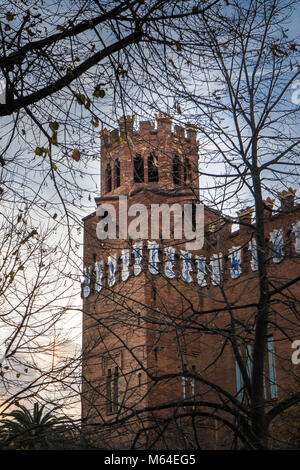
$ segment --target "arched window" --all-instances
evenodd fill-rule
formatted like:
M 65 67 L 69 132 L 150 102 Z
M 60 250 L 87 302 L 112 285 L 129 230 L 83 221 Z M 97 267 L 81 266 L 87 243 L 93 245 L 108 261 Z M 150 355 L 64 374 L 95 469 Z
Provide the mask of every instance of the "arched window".
M 114 170 L 115 178 L 115 188 L 118 188 L 120 186 L 121 178 L 120 167 L 120 163 L 119 159 L 116 159 L 115 162 Z
M 152 152 L 151 152 L 148 158 L 148 182 L 157 182 L 159 181 L 158 164 L 158 159 L 154 153 Z
M 185 158 L 184 163 L 184 184 L 187 186 L 191 184 L 191 166 L 189 161 L 188 158 Z
M 144 161 L 141 155 L 139 154 L 137 154 L 134 159 L 134 182 L 139 183 L 144 182 Z
M 181 174 L 180 161 L 177 155 L 175 155 L 175 156 L 173 159 L 173 181 L 174 185 L 180 185 L 181 183 Z
M 111 368 L 107 370 L 106 385 L 106 400 L 107 398 L 106 406 L 106 410 L 107 414 L 110 414 L 118 411 L 119 407 L 120 400 L 119 387 L 119 374 L 118 367 L 115 367 L 114 374 Z
M 105 174 L 106 192 L 110 192 L 112 189 L 112 176 L 111 165 L 108 163 L 106 167 Z

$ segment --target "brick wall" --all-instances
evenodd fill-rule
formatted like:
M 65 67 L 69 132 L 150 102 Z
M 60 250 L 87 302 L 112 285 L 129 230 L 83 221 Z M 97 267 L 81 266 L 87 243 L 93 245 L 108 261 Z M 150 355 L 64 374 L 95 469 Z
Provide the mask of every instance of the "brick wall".
M 184 371 L 193 372 L 221 387 L 233 395 L 237 394 L 236 365 L 228 335 L 228 328 L 234 314 L 236 325 L 236 334 L 242 338 L 241 345 L 244 355 L 247 344 L 253 342 L 256 305 L 259 297 L 257 271 L 252 269 L 249 242 L 253 239 L 254 227 L 251 220 L 252 208 L 239 212 L 240 229 L 232 233 L 230 219 L 206 206 L 205 211 L 205 243 L 200 253 L 209 260 L 217 251 L 222 254 L 222 285 L 214 285 L 211 276 L 206 275 L 206 285 L 202 287 L 197 283 L 196 267 L 193 263 L 192 282 L 186 283 L 181 275 L 182 263 L 179 251 L 184 248 L 183 240 L 172 240 L 166 243 L 175 247 L 177 254 L 174 270 L 175 279 L 166 278 L 164 270 L 163 251 L 160 252 L 159 275 L 149 273 L 147 243 L 145 239 L 142 255 L 141 273 L 135 277 L 133 270 L 134 258 L 134 242 L 123 240 L 98 240 L 95 229 L 99 219 L 94 213 L 84 219 L 84 266 L 93 268 L 96 261 L 103 260 L 106 264 L 108 256 L 115 253 L 117 257 L 116 282 L 112 287 L 108 285 L 106 265 L 100 293 L 95 291 L 95 278 L 91 277 L 90 294 L 83 298 L 83 380 L 82 403 L 83 417 L 90 426 L 105 422 L 101 436 L 106 446 L 125 447 L 140 429 L 142 419 L 133 413 L 143 407 L 153 407 L 164 402 L 181 401 L 191 395 L 213 402 L 219 400 L 218 393 L 209 386 L 177 375 Z M 128 205 L 141 203 L 148 207 L 153 203 L 184 204 L 198 198 L 198 146 L 195 129 L 178 127 L 171 131 L 171 119 L 167 116 L 157 116 L 157 128 L 150 122 L 140 122 L 139 132 L 134 129 L 132 118 L 120 121 L 120 128 L 111 132 L 104 131 L 101 140 L 101 178 L 102 196 L 96 199 L 96 204 L 110 203 L 115 207 L 118 224 L 119 195 L 129 195 Z M 299 267 L 299 255 L 295 249 L 295 234 L 292 229 L 294 223 L 300 220 L 300 206 L 294 206 L 295 191 L 291 190 L 281 193 L 281 209 L 274 213 L 272 200 L 266 200 L 265 232 L 269 248 L 268 269 L 272 290 L 296 277 Z M 287 397 L 296 386 L 295 376 L 298 372 L 291 362 L 291 341 L 300 337 L 299 324 L 296 307 L 290 304 L 299 299 L 300 289 L 297 283 L 272 297 L 271 312 L 268 334 L 273 335 L 275 348 L 276 381 L 279 398 Z M 201 443 L 206 448 L 227 448 L 232 437 L 217 421 L 197 416 Z M 193 175 L 188 184 L 174 184 L 173 171 L 173 155 L 178 155 L 182 162 L 188 156 Z M 165 436 L 166 441 L 156 442 L 156 447 L 184 448 L 192 437 L 191 426 L 183 420 L 186 436 L 177 435 L 174 429 Z M 278 264 L 274 259 L 270 234 L 277 229 L 283 229 L 284 255 Z M 148 155 L 153 151 L 157 154 L 159 169 L 159 182 L 148 182 Z M 121 406 L 108 408 L 107 394 L 114 394 L 114 384 L 108 389 L 109 376 L 118 371 L 118 399 Z M 233 247 L 240 247 L 241 271 L 236 278 L 232 279 L 230 251 Z M 122 266 L 121 253 L 124 248 L 131 249 L 130 277 L 122 282 L 121 271 Z M 134 156 L 139 153 L 144 160 L 144 183 L 134 183 Z M 132 416 L 125 427 L 110 427 L 107 423 L 124 414 Z M 106 191 L 105 170 L 109 162 L 112 169 L 112 189 Z M 114 163 L 117 158 L 120 162 L 121 174 L 120 186 L 115 186 Z M 270 384 L 266 378 L 266 392 L 267 406 L 271 406 Z M 168 416 L 169 408 L 155 412 L 156 420 Z M 143 415 L 143 422 L 152 423 L 154 414 L 149 411 Z M 226 302 L 235 307 L 232 311 L 223 309 Z M 163 375 L 167 378 L 156 383 L 154 378 Z M 161 249 L 165 245 L 158 239 Z

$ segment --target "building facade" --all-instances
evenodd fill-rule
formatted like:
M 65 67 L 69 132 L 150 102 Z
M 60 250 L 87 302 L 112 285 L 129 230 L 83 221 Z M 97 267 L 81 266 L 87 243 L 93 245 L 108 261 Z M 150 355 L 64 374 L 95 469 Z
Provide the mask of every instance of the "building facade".
M 260 296 L 253 208 L 248 208 L 238 213 L 239 229 L 232 232 L 232 219 L 207 205 L 199 211 L 199 173 L 201 169 L 196 129 L 192 126 L 172 128 L 172 118 L 158 114 L 155 125 L 149 121 L 141 122 L 137 131 L 132 117 L 120 120 L 120 127 L 112 132 L 104 131 L 101 138 L 101 197 L 96 198 L 97 211 L 84 218 L 84 281 L 82 286 L 83 308 L 83 360 L 82 415 L 85 428 L 99 445 L 106 448 L 227 449 L 247 446 L 251 382 L 257 308 Z M 274 211 L 274 200 L 268 198 L 265 203 L 266 260 L 271 289 L 270 315 L 267 330 L 264 376 L 264 407 L 271 412 L 279 403 L 292 398 L 297 389 L 299 371 L 291 359 L 293 341 L 300 339 L 298 310 L 299 286 L 295 280 L 299 271 L 300 239 L 300 206 L 295 205 L 295 190 L 291 189 L 280 194 L 281 208 Z M 270 428 L 274 429 L 274 443 L 284 441 L 290 415 L 286 422 L 273 419 Z M 203 231 L 203 245 L 188 250 L 185 222 L 192 232 Z

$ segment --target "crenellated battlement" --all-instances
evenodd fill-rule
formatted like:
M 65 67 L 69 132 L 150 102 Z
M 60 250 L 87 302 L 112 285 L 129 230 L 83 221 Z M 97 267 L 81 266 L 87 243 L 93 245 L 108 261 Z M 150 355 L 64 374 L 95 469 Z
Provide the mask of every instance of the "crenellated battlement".
M 163 245 L 155 241 L 139 241 L 134 243 L 131 248 L 124 248 L 119 251 L 113 250 L 110 254 L 103 252 L 101 257 L 96 260 L 94 265 L 86 264 L 83 285 L 82 297 L 88 297 L 92 291 L 100 292 L 104 286 L 111 288 L 117 283 L 127 281 L 131 276 L 136 277 L 144 271 L 149 271 L 153 276 L 158 274 L 169 279 L 181 279 L 188 284 L 197 283 L 201 289 L 211 286 L 218 286 L 231 279 L 236 281 L 243 273 L 254 272 L 258 270 L 258 258 L 254 233 L 247 243 L 234 243 L 225 249 L 218 251 L 211 250 L 209 254 L 204 251 L 198 254 L 177 248 L 171 245 Z M 294 234 L 293 249 L 291 254 L 290 240 L 286 239 L 284 227 L 273 229 L 268 235 L 270 241 L 269 252 L 269 258 L 276 264 L 280 263 L 290 256 L 300 255 L 300 219 L 291 225 Z
M 105 129 L 101 132 L 101 195 L 127 193 L 133 190 L 136 184 L 153 184 L 157 187 L 177 190 L 181 187 L 193 186 L 194 191 L 199 190 L 198 153 L 197 128 L 191 124 L 181 126 L 173 123 L 173 118 L 169 115 L 160 113 L 155 115 L 155 121 L 140 121 L 138 129 L 135 125 L 135 116 L 126 116 L 119 119 L 119 128 L 111 130 Z
M 149 272 L 153 275 L 159 274 L 166 278 L 173 279 L 180 279 L 189 284 L 196 283 L 201 288 L 220 285 L 226 282 L 240 278 L 243 274 L 248 275 L 258 270 L 258 260 L 255 233 L 254 207 L 248 207 L 238 212 L 236 219 L 220 214 L 214 221 L 205 223 L 205 229 L 204 245 L 200 251 L 187 251 L 184 247 L 184 242 L 176 243 L 172 240 L 165 244 L 160 237 L 156 240 L 141 239 L 136 242 L 122 244 L 118 247 L 110 244 L 108 249 L 100 249 L 92 265 L 88 257 L 85 262 L 85 272 L 83 286 L 83 296 L 88 297 L 92 291 L 100 292 L 104 286 L 111 288 L 117 283 L 126 281 L 131 277 L 135 277 L 144 272 Z M 290 189 L 279 194 L 279 200 L 284 201 L 289 197 L 289 208 L 284 202 L 277 212 L 273 211 L 275 200 L 268 198 L 265 202 L 265 206 L 268 210 L 266 222 L 267 262 L 275 266 L 289 259 L 300 255 L 300 225 L 299 212 L 300 206 L 294 206 L 296 190 Z M 231 227 L 233 221 L 239 221 L 239 230 L 232 232 Z
M 156 121 L 140 121 L 138 130 L 134 126 L 135 120 L 135 116 L 126 116 L 119 119 L 119 127 L 112 130 L 105 129 L 100 133 L 102 149 L 108 151 L 120 145 L 121 146 L 125 143 L 130 144 L 132 137 L 136 138 L 140 137 L 144 140 L 152 139 L 155 135 L 159 136 L 163 134 L 165 138 L 167 137 L 177 139 L 196 145 L 197 143 L 197 127 L 189 123 L 184 126 L 182 126 L 175 124 L 173 127 L 173 120 L 172 116 L 160 113 L 154 115 Z

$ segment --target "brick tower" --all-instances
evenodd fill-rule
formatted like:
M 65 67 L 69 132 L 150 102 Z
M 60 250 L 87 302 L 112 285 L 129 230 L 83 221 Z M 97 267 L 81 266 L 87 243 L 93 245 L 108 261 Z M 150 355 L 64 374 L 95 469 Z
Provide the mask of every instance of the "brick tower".
M 176 236 L 175 211 L 170 212 L 170 239 L 162 239 L 163 219 L 159 217 L 155 232 L 150 208 L 156 205 L 177 206 L 183 213 L 185 204 L 194 206 L 199 200 L 199 166 L 197 131 L 193 126 L 175 126 L 172 132 L 172 119 L 166 115 L 157 115 L 156 126 L 150 121 L 140 122 L 138 131 L 134 126 L 134 118 L 129 116 L 119 121 L 119 129 L 111 131 L 103 130 L 101 138 L 101 197 L 95 199 L 98 208 L 108 205 L 114 208 L 116 236 L 98 237 L 97 228 L 107 215 L 107 211 L 93 213 L 84 219 L 84 263 L 85 279 L 82 287 L 83 305 L 83 357 L 82 418 L 87 430 L 95 434 L 95 441 L 107 448 L 127 448 L 136 437 L 137 447 L 144 448 L 152 438 L 154 447 L 176 449 L 193 447 L 193 427 L 184 417 L 185 404 L 204 396 L 207 403 L 220 402 L 218 385 L 239 399 L 242 386 L 241 377 L 228 341 L 214 335 L 214 330 L 227 332 L 229 318 L 225 311 L 221 314 L 198 316 L 202 312 L 218 312 L 224 304 L 223 288 L 226 284 L 227 303 L 251 305 L 258 295 L 254 232 L 255 226 L 251 218 L 253 210 L 249 208 L 239 212 L 240 230 L 231 233 L 231 220 L 215 210 L 204 207 L 205 242 L 202 248 L 192 253 L 185 250 L 185 238 Z M 266 200 L 266 235 L 270 241 L 270 270 L 275 279 L 282 267 L 293 271 L 300 252 L 300 225 L 299 206 L 294 206 L 295 191 L 291 189 L 281 194 L 282 204 L 279 214 L 272 213 L 273 201 Z M 274 340 L 280 341 L 276 347 L 282 357 L 287 358 L 291 347 L 280 336 L 280 330 L 270 328 L 270 349 L 267 356 L 266 397 L 272 401 L 278 398 L 280 382 L 286 383 L 290 380 L 288 367 L 275 371 Z M 204 448 L 226 448 L 231 437 L 219 429 L 219 421 L 209 416 L 208 409 L 202 408 L 202 414 L 197 415 L 196 425 L 199 429 L 199 437 Z M 148 225 L 146 235 L 132 239 L 129 233 L 129 226 L 143 208 L 147 209 L 148 219 L 141 224 Z M 158 438 L 160 421 L 167 418 L 173 402 L 180 403 L 182 416 L 178 420 L 171 421 L 162 441 Z M 250 342 L 253 330 L 252 307 L 238 310 L 239 321 L 248 325 Z M 243 353 L 246 361 L 251 349 L 243 344 Z M 201 374 L 201 389 L 195 378 L 195 374 Z M 127 210 L 120 206 L 126 198 Z M 221 351 L 223 360 L 215 360 Z M 216 388 L 209 387 L 212 378 Z M 290 328 L 282 319 L 283 326 Z
M 96 235 L 96 228 L 100 218 L 94 213 L 84 219 L 84 253 L 85 281 L 83 285 L 83 343 L 84 357 L 83 368 L 84 374 L 82 407 L 84 419 L 88 422 L 101 421 L 99 414 L 106 420 L 120 412 L 120 404 L 123 399 L 127 408 L 149 405 L 154 399 L 146 392 L 150 382 L 144 371 L 151 370 L 157 360 L 158 349 L 155 329 L 146 327 L 149 306 L 151 311 L 159 296 L 159 278 L 149 271 L 149 240 L 157 246 L 156 254 L 161 261 L 167 255 L 162 252 L 161 226 L 156 239 L 150 238 L 151 222 L 149 215 L 149 233 L 145 240 L 117 239 L 99 240 Z M 175 126 L 172 133 L 172 119 L 165 115 L 157 115 L 156 126 L 150 121 L 140 122 L 138 132 L 134 128 L 134 117 L 121 118 L 119 129 L 111 131 L 103 130 L 101 138 L 101 197 L 96 198 L 96 205 L 110 204 L 115 207 L 117 221 L 117 233 L 120 226 L 120 196 L 127 196 L 128 212 L 134 204 L 142 204 L 149 209 L 151 204 L 177 204 L 182 207 L 186 204 L 197 202 L 199 190 L 197 130 L 191 126 Z M 174 234 L 174 219 L 171 212 L 171 234 Z M 176 240 L 176 247 L 180 248 L 182 240 Z M 172 238 L 165 245 L 174 246 Z M 116 274 L 112 277 L 109 262 Z M 112 438 L 112 430 L 108 428 L 108 437 Z M 122 439 L 114 436 L 118 444 Z M 128 216 L 128 225 L 133 217 Z M 158 268 L 154 274 L 160 274 Z

